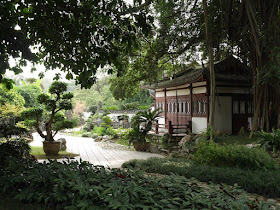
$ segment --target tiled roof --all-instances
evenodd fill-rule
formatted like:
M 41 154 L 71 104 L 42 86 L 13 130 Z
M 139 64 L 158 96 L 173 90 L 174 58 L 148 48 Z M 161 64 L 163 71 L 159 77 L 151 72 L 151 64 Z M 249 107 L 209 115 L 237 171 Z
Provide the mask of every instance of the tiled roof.
M 215 76 L 217 81 L 231 81 L 251 84 L 251 79 L 252 77 L 250 68 L 248 67 L 232 56 L 231 56 L 226 59 L 215 63 L 214 65 L 215 72 Z M 161 80 L 157 82 L 149 84 L 142 85 L 141 87 L 145 89 L 153 89 L 168 88 L 182 85 L 194 82 L 198 80 L 202 76 L 207 80 L 209 77 L 209 71 L 208 67 L 200 66 L 195 67 L 190 65 L 187 69 L 175 75 L 170 79 Z

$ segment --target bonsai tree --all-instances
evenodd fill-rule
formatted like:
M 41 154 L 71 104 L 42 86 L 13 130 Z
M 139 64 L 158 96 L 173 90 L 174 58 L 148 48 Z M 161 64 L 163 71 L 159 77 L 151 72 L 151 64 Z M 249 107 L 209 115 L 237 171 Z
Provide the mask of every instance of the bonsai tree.
M 27 124 L 35 127 L 40 136 L 46 141 L 54 141 L 54 137 L 58 132 L 60 130 L 68 128 L 73 128 L 77 122 L 73 120 L 67 120 L 61 111 L 64 110 L 70 110 L 73 108 L 71 99 L 73 98 L 73 94 L 69 92 L 70 93 L 65 93 L 67 89 L 67 84 L 63 82 L 56 81 L 51 84 L 49 91 L 50 95 L 45 94 L 41 94 L 37 97 L 37 101 L 42 105 L 42 108 L 32 108 L 22 112 L 21 115 Z M 44 134 L 42 128 L 44 123 L 46 131 Z
M 156 109 L 153 111 L 150 110 L 146 111 L 141 111 L 137 112 L 135 116 L 132 119 L 132 124 L 133 128 L 130 139 L 130 144 L 133 140 L 134 141 L 146 142 L 146 135 L 152 128 L 152 124 L 158 120 L 159 116 L 159 115 L 162 111 L 158 110 L 160 109 Z

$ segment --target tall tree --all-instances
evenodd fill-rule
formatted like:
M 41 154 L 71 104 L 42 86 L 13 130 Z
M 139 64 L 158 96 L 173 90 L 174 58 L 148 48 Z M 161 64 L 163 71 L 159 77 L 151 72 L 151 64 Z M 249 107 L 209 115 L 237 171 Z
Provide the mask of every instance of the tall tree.
M 210 126 L 214 126 L 214 119 L 215 101 L 215 87 L 216 87 L 215 83 L 215 79 L 214 62 L 213 51 L 212 34 L 210 30 L 211 26 L 209 22 L 208 13 L 208 9 L 207 2 L 208 1 L 204 0 L 203 1 L 204 18 L 205 24 L 206 38 L 208 55 L 209 59 L 209 63 L 210 79 L 210 105 L 209 120 L 209 124 Z M 211 136 L 211 140 L 213 137 L 214 136 Z

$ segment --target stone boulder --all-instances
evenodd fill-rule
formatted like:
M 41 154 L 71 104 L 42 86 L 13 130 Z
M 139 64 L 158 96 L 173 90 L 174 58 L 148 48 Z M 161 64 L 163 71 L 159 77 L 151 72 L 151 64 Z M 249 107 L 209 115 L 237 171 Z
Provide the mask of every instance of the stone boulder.
M 155 144 L 151 143 L 149 148 L 149 152 L 154 153 L 160 154 L 161 152 L 159 149 L 157 144 Z
M 66 139 L 65 138 L 62 138 L 58 139 L 58 142 L 60 142 L 60 150 L 65 151 L 67 147 L 66 144 Z
M 206 138 L 202 136 L 197 136 L 195 140 L 195 144 L 197 145 Z
M 97 142 L 101 142 L 103 139 L 103 137 L 101 136 L 97 136 L 99 137 L 96 137 L 94 141 Z
M 189 143 L 193 141 L 193 136 L 189 135 L 187 135 L 183 137 L 178 144 L 179 149 L 183 149 L 185 147 L 185 143 L 189 142 L 187 143 Z

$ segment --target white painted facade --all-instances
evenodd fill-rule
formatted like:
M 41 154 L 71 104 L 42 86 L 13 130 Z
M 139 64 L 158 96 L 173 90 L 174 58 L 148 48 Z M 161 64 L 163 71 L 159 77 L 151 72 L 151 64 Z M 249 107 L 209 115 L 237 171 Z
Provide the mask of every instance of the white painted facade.
M 165 124 L 165 118 L 164 117 L 160 117 L 158 120 L 158 124 Z
M 156 91 L 155 96 L 157 98 L 164 97 L 164 92 L 162 91 Z
M 192 117 L 192 133 L 196 134 L 200 134 L 201 132 L 207 128 L 207 118 L 203 117 Z
M 169 96 L 177 96 L 175 95 L 179 96 L 184 95 L 189 95 L 190 94 L 190 90 L 188 89 L 180 89 L 178 90 L 171 90 L 166 92 L 166 95 Z
M 206 93 L 207 90 L 206 87 L 196 87 L 198 88 L 193 88 L 193 94 L 201 94 Z
M 230 96 L 221 96 L 218 98 L 216 98 L 215 103 L 214 122 L 214 126 L 215 130 L 219 130 L 223 133 L 227 134 L 231 134 L 232 132 L 232 97 Z

